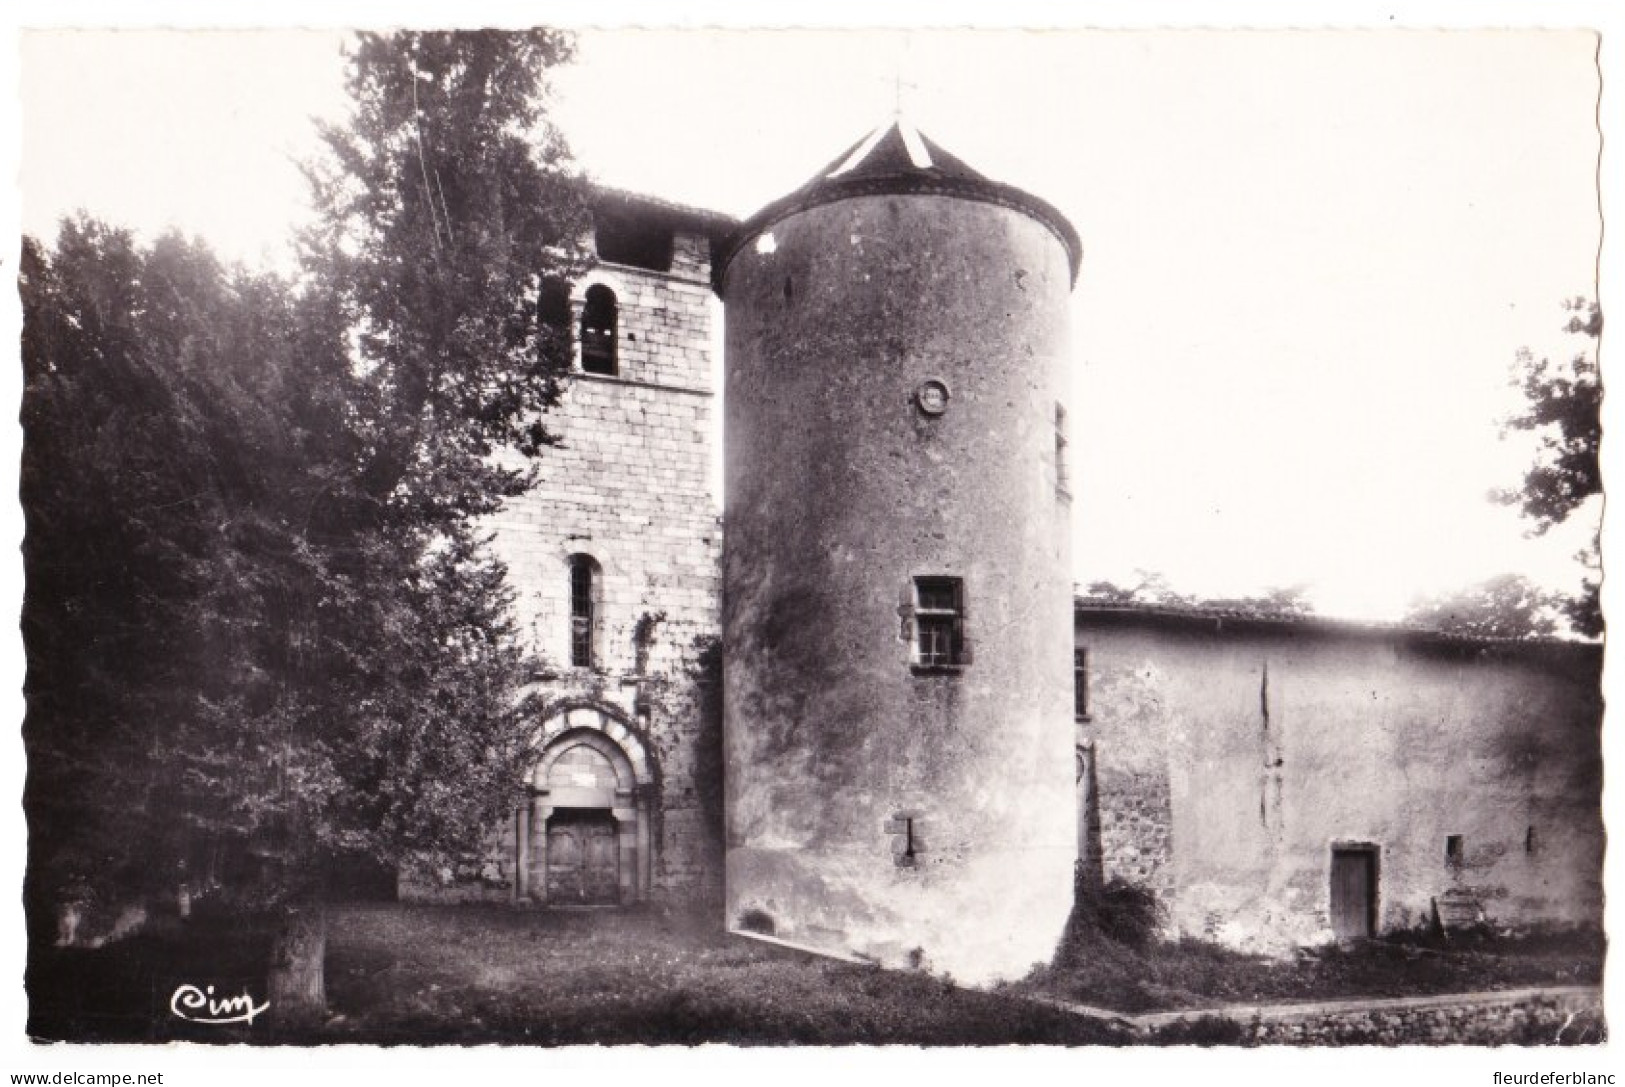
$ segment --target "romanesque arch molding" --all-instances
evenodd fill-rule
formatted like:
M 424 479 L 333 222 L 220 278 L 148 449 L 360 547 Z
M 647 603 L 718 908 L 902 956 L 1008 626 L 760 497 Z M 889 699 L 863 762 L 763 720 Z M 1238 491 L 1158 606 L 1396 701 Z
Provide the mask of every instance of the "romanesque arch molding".
M 634 777 L 634 784 L 648 786 L 655 784 L 657 778 L 655 762 L 642 738 L 624 712 L 612 705 L 585 699 L 570 699 L 552 704 L 545 711 L 542 724 L 532 738 L 532 747 L 538 754 L 538 760 L 546 759 L 555 742 L 567 733 L 581 730 L 607 737 L 618 749 L 629 765 Z
M 516 870 L 515 899 L 551 905 L 621 905 L 647 899 L 652 879 L 655 812 L 659 801 L 656 766 L 647 747 L 624 714 L 612 706 L 585 699 L 564 701 L 551 706 L 531 741 L 535 758 L 526 777 L 529 799 L 515 814 Z
M 624 276 L 600 265 L 591 270 L 573 285 L 571 301 L 578 311 L 584 305 L 587 292 L 596 286 L 602 286 L 613 292 L 617 299 L 625 299 L 632 294 L 632 286 Z
M 530 773 L 527 782 L 532 788 L 549 788 L 562 770 L 561 763 L 566 755 L 581 748 L 585 748 L 600 757 L 614 775 L 614 787 L 616 791 L 632 791 L 637 783 L 630 761 L 620 746 L 601 731 L 587 728 L 568 729 L 548 743 Z

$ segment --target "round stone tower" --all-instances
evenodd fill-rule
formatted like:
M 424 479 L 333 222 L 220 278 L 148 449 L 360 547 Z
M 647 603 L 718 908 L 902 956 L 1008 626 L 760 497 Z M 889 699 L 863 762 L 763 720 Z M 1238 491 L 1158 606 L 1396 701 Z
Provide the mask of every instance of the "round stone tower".
M 1082 253 L 1076 232 L 1049 203 L 985 178 L 901 121 L 873 132 L 801 188 L 751 217 L 718 251 L 713 280 L 726 309 L 724 617 L 728 925 L 802 946 L 946 972 L 975 983 L 1018 976 L 1053 954 L 1070 905 L 1076 846 L 1071 654 L 1072 601 L 1064 431 L 1069 297 Z

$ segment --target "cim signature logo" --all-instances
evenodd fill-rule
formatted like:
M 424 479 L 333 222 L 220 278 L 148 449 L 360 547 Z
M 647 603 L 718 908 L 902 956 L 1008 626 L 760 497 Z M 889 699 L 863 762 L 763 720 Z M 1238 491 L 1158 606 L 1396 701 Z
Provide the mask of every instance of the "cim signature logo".
M 175 1016 L 189 1022 L 212 1025 L 243 1023 L 251 1024 L 256 1017 L 269 1009 L 269 1002 L 256 1006 L 246 988 L 241 995 L 219 999 L 215 997 L 215 986 L 209 984 L 204 990 L 192 984 L 183 984 L 176 989 L 170 1000 L 170 1010 Z

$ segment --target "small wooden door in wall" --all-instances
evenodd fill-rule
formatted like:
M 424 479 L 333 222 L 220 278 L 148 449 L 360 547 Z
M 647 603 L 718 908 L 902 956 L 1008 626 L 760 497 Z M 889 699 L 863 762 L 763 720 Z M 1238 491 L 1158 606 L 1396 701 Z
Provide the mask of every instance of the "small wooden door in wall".
M 1335 937 L 1341 942 L 1365 939 L 1374 934 L 1376 915 L 1376 850 L 1369 847 L 1333 848 L 1331 871 L 1331 919 Z
M 547 902 L 554 905 L 613 905 L 619 902 L 618 853 L 615 822 L 608 812 L 597 810 L 560 810 L 550 818 L 547 830 Z

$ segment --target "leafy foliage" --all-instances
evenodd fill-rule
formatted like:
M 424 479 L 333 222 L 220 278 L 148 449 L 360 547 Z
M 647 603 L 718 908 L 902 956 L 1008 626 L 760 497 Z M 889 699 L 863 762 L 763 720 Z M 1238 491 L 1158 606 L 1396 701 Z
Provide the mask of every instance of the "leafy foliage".
M 1076 882 L 1073 908 L 1056 959 L 1057 963 L 1066 963 L 1087 954 L 1090 946 L 1102 939 L 1133 948 L 1144 948 L 1156 939 L 1166 918 L 1166 910 L 1151 887 L 1115 877 L 1103 885 L 1092 885 L 1081 878 Z
M 1518 639 L 1556 635 L 1564 597 L 1541 589 L 1521 575 L 1508 574 L 1497 576 L 1457 592 L 1415 600 L 1404 618 L 1408 624 L 1444 632 L 1483 637 Z
M 1563 308 L 1572 314 L 1563 329 L 1591 341 L 1566 361 L 1537 360 L 1528 348 L 1519 350 L 1515 383 L 1527 401 L 1524 410 L 1504 420 L 1503 431 L 1537 433 L 1541 441 L 1536 462 L 1527 470 L 1521 489 L 1497 492 L 1497 499 L 1518 508 L 1534 522 L 1533 532 L 1541 535 L 1566 519 L 1589 498 L 1601 492 L 1599 457 L 1601 388 L 1596 360 L 1592 357 L 1603 326 L 1599 305 L 1580 297 L 1566 301 Z
M 1199 601 L 1201 607 L 1250 612 L 1263 617 L 1300 617 L 1314 614 L 1314 608 L 1308 597 L 1308 587 L 1303 585 L 1268 588 L 1257 594 L 1234 597 L 1209 598 Z
M 352 57 L 353 123 L 324 132 L 331 156 L 311 169 L 321 221 L 303 240 L 303 271 L 295 281 L 223 268 L 202 244 L 168 236 L 143 249 L 125 232 L 85 219 L 66 223 L 52 249 L 27 240 L 20 283 L 24 306 L 25 547 L 31 899 L 36 902 L 215 884 L 246 905 L 265 906 L 315 894 L 334 859 L 460 851 L 514 801 L 531 709 L 519 694 L 531 671 L 513 636 L 504 568 L 489 555 L 479 521 L 528 484 L 525 462 L 551 441 L 541 424 L 567 344 L 537 327 L 537 277 L 575 271 L 583 225 L 580 185 L 564 172 L 565 148 L 538 112 L 545 68 L 569 55 L 567 39 L 543 32 L 362 35 Z
M 1179 608 L 1219 609 L 1254 613 L 1262 617 L 1298 617 L 1313 614 L 1313 606 L 1308 597 L 1308 586 L 1302 585 L 1269 588 L 1257 594 L 1233 597 L 1199 598 L 1172 590 L 1163 574 L 1142 569 L 1136 571 L 1137 583 L 1128 588 L 1106 580 L 1092 582 L 1086 588 L 1083 598 L 1092 603 L 1117 604 L 1139 604 Z
M 700 827 L 702 839 L 720 870 L 725 832 L 725 785 L 726 773 L 723 737 L 724 712 L 723 701 L 723 652 L 720 638 L 708 635 L 696 638 L 689 676 L 699 696 L 695 711 L 695 731 L 691 742 L 692 758 L 691 771 L 701 822 Z
M 1157 604 L 1175 606 L 1187 606 L 1195 603 L 1194 598 L 1174 591 L 1169 585 L 1165 576 L 1159 572 L 1137 569 L 1134 576 L 1138 579 L 1133 586 L 1122 586 L 1107 580 L 1091 582 L 1086 586 L 1084 597 L 1093 601 L 1114 604 Z
M 274 746 L 295 711 L 270 679 L 265 634 L 281 617 L 273 583 L 299 560 L 285 522 L 287 505 L 313 490 L 295 468 L 305 442 L 324 427 L 318 385 L 297 392 L 288 381 L 308 345 L 293 299 L 275 279 L 225 273 L 202 246 L 171 236 L 142 251 L 126 233 L 84 220 L 65 224 L 52 254 L 27 241 L 20 285 L 24 306 L 23 499 L 27 520 L 24 628 L 28 657 L 29 810 L 37 848 L 54 855 L 58 879 L 133 890 L 172 880 L 193 851 L 193 834 L 249 839 L 264 829 L 277 774 Z
M 1503 434 L 1518 432 L 1539 435 L 1536 459 L 1526 472 L 1521 488 L 1496 491 L 1491 497 L 1504 504 L 1517 506 L 1522 514 L 1533 522 L 1532 533 L 1539 536 L 1562 523 L 1601 492 L 1600 457 L 1602 388 L 1595 353 L 1604 323 L 1600 309 L 1595 302 L 1578 296 L 1563 303 L 1570 316 L 1563 331 L 1585 338 L 1584 346 L 1565 361 L 1536 358 L 1526 347 L 1518 352 L 1514 382 L 1525 398 L 1524 410 L 1503 420 Z M 1558 605 L 1576 633 L 1586 637 L 1600 636 L 1604 628 L 1600 605 L 1600 546 L 1594 533 L 1591 543 L 1576 556 L 1586 570 L 1579 595 L 1560 600 Z
M 358 353 L 348 407 L 352 431 L 364 439 L 354 514 L 412 563 L 419 593 L 378 626 L 372 645 L 390 647 L 382 659 L 367 660 L 367 698 L 350 703 L 367 716 L 371 743 L 346 769 L 368 781 L 358 795 L 372 808 L 347 821 L 342 845 L 382 855 L 440 852 L 473 842 L 494 813 L 512 804 L 528 707 L 515 700 L 521 676 L 506 623 L 504 572 L 485 555 L 476 522 L 528 487 L 530 475 L 514 452 L 533 458 L 553 441 L 540 417 L 557 399 L 570 344 L 536 319 L 539 279 L 577 274 L 585 258 L 578 245 L 587 225 L 584 189 L 568 171 L 566 146 L 541 113 L 547 69 L 569 58 L 569 39 L 552 31 L 362 34 L 353 53 L 348 87 L 355 111 L 348 125 L 324 128 L 328 159 L 310 167 L 321 223 L 305 240 L 306 272 L 329 300 Z M 397 778 L 378 757 L 409 751 L 413 773 Z M 433 667 L 447 653 L 481 668 L 469 676 Z M 445 628 L 414 630 L 415 617 L 443 619 Z
M 568 365 L 568 341 L 537 322 L 538 281 L 544 275 L 568 276 L 580 270 L 584 257 L 577 244 L 587 225 L 584 188 L 565 170 L 566 146 L 540 112 L 546 69 L 570 57 L 569 39 L 551 31 L 361 34 L 353 53 L 348 87 L 355 111 L 348 125 L 323 127 L 327 157 L 309 167 L 321 223 L 304 239 L 307 271 L 335 300 L 345 324 L 356 333 L 363 396 L 354 405 L 358 430 L 369 441 L 366 483 L 379 504 L 428 526 L 493 511 L 526 486 L 524 471 L 491 458 L 500 446 L 532 455 L 551 442 L 539 414 L 558 399 L 558 376 Z

